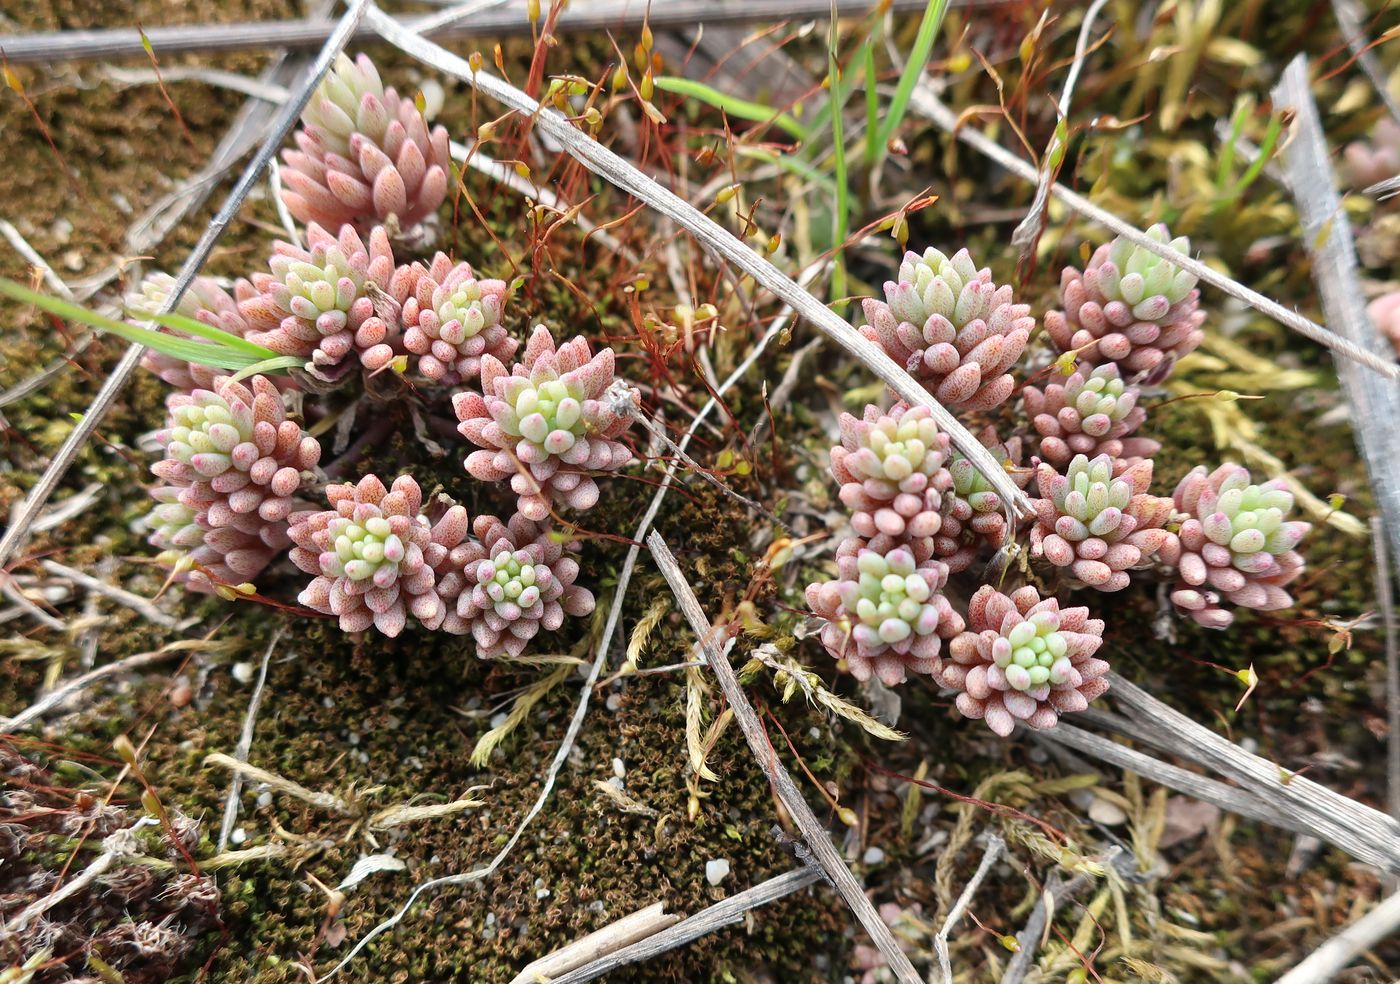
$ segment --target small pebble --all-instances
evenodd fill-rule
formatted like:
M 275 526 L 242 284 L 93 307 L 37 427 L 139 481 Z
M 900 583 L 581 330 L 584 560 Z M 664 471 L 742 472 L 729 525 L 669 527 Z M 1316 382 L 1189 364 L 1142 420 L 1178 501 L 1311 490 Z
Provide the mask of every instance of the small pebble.
M 626 768 L 624 762 L 619 758 L 612 759 L 612 769 L 614 776 L 620 779 L 625 777 L 626 773 Z
M 271 792 L 266 790 L 258 794 L 256 802 L 258 807 L 263 808 L 269 808 L 272 804 L 273 800 Z
M 726 859 L 718 859 L 707 862 L 705 868 L 705 877 L 709 884 L 716 887 L 730 874 L 730 862 Z
M 63 217 L 54 222 L 51 228 L 51 233 L 60 245 L 65 245 L 70 241 L 74 228 L 72 222 Z
M 193 691 L 190 685 L 183 681 L 176 684 L 170 691 L 168 695 L 169 702 L 176 708 L 183 708 L 189 705 L 193 698 Z
M 606 709 L 611 712 L 617 712 L 622 706 L 622 695 L 615 693 L 608 696 L 605 702 Z
M 84 266 L 84 261 L 82 253 L 77 249 L 67 251 L 63 254 L 62 261 L 64 267 L 73 272 L 77 272 L 82 270 Z
M 1104 799 L 1096 797 L 1089 806 L 1088 813 L 1091 820 L 1106 826 L 1116 826 L 1127 822 L 1127 815 L 1120 807 Z
M 242 845 L 247 839 L 247 832 L 242 828 L 236 828 L 230 836 L 230 841 L 235 845 Z
M 863 862 L 867 865 L 876 865 L 882 863 L 885 859 L 885 854 L 882 849 L 872 846 L 867 849 L 863 856 Z
M 246 685 L 252 682 L 255 672 L 253 662 L 235 662 L 231 668 L 231 673 L 234 679 L 240 684 Z

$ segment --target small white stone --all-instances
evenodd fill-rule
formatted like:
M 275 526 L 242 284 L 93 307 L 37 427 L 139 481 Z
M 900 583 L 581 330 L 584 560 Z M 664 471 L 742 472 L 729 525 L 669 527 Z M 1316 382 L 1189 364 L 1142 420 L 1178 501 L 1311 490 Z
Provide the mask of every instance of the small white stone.
M 616 712 L 622 707 L 622 698 L 620 694 L 614 693 L 608 696 L 605 702 L 606 709 L 611 712 Z
M 730 862 L 726 859 L 722 859 L 707 861 L 705 868 L 705 877 L 709 884 L 716 887 L 730 874 Z
M 252 662 L 243 661 L 234 663 L 231 668 L 231 673 L 233 677 L 239 684 L 246 685 L 253 681 L 255 670 Z
M 256 801 L 259 808 L 266 808 L 271 806 L 273 801 L 272 794 L 268 791 L 264 791 L 259 793 Z
M 614 776 L 620 779 L 625 777 L 626 773 L 626 767 L 623 761 L 619 758 L 613 758 L 612 763 L 612 769 Z
M 1087 812 L 1091 820 L 1106 826 L 1116 826 L 1125 823 L 1128 819 L 1126 814 L 1121 808 L 1105 799 L 1096 797 L 1090 805 Z
M 247 839 L 247 834 L 245 830 L 241 828 L 235 828 L 230 837 L 230 841 L 235 845 L 242 845 Z
M 490 723 L 492 729 L 497 729 L 503 726 L 507 720 L 509 716 L 507 712 L 502 711 L 492 716 Z
M 876 865 L 882 863 L 885 859 L 885 852 L 878 847 L 872 846 L 867 849 L 863 856 L 863 862 L 867 865 Z

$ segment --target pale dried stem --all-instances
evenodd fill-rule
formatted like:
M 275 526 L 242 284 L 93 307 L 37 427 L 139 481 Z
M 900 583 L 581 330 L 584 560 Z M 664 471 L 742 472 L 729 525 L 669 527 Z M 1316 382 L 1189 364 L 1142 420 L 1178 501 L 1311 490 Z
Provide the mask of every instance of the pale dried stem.
M 1276 982 L 1276 984 L 1324 984 L 1338 975 L 1357 957 L 1388 937 L 1400 927 L 1400 892 L 1390 896 L 1361 918 L 1330 939 Z
M 790 895 L 820 880 L 822 876 L 817 869 L 805 866 L 782 874 L 727 898 L 668 928 L 599 958 L 591 963 L 552 979 L 550 984 L 585 984 L 625 965 L 639 963 L 690 943 L 715 931 L 741 922 L 749 911 Z
M 1368 314 L 1360 282 L 1350 221 L 1337 193 L 1329 153 L 1316 105 L 1309 90 L 1307 59 L 1301 54 L 1290 63 L 1272 94 L 1277 109 L 1292 109 L 1294 118 L 1289 139 L 1284 141 L 1281 153 L 1286 177 L 1297 207 L 1304 246 L 1310 258 L 1313 275 L 1327 320 L 1344 338 L 1395 369 L 1394 352 L 1374 326 Z M 1361 371 L 1351 362 L 1337 361 L 1337 374 L 1350 407 L 1356 440 L 1370 475 L 1376 501 L 1389 539 L 1390 556 L 1400 557 L 1400 412 L 1400 387 Z
M 39 565 L 47 572 L 69 580 L 93 593 L 100 594 L 130 609 L 149 621 L 166 628 L 174 629 L 181 624 L 180 620 L 163 612 L 147 598 L 63 564 L 50 560 L 42 560 Z
M 260 709 L 271 655 L 286 630 L 280 626 L 264 651 L 242 726 L 239 741 L 235 747 L 234 758 L 240 762 L 246 762 L 251 749 L 256 718 Z M 242 774 L 235 771 L 227 795 L 216 849 L 220 852 L 225 850 L 238 815 L 239 801 L 242 785 Z
M 814 859 L 837 889 L 901 984 L 922 984 L 919 976 L 832 842 L 828 831 L 817 819 L 772 746 L 731 665 L 716 642 L 717 630 L 709 621 L 661 534 L 653 532 L 646 538 L 653 560 L 666 580 L 692 630 L 749 745 L 755 759 L 798 828 Z
M 664 903 L 658 902 L 620 918 L 607 926 L 567 945 L 527 965 L 511 980 L 510 984 L 535 984 L 542 980 L 554 982 L 570 972 L 593 964 L 627 947 L 674 925 L 681 917 L 677 914 L 664 912 Z
M 990 871 L 992 866 L 999 858 L 1005 847 L 1005 842 L 999 834 L 993 833 L 988 836 L 988 842 L 983 856 L 972 878 L 967 884 L 949 913 L 935 939 L 934 944 L 943 978 L 944 984 L 953 984 L 953 975 L 948 946 L 948 938 L 951 931 L 961 919 L 977 889 Z
M 353 816 L 356 812 L 355 808 L 343 799 L 333 794 L 311 790 L 293 781 L 225 754 L 216 752 L 205 756 L 204 764 L 225 768 L 240 776 L 265 784 L 271 789 L 307 803 L 318 808 L 346 816 Z

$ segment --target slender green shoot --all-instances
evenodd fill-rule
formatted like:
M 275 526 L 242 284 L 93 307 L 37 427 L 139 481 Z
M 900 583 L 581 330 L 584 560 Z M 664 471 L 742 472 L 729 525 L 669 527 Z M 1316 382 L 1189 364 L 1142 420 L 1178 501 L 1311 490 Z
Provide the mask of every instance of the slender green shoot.
M 873 168 L 879 157 L 879 147 L 878 132 L 880 128 L 878 117 L 878 96 L 877 92 L 874 51 L 875 35 L 872 31 L 862 46 L 861 52 L 866 99 L 865 156 L 866 168 Z
M 654 79 L 656 88 L 700 101 L 738 119 L 775 125 L 794 138 L 800 141 L 807 139 L 808 131 L 800 122 L 790 115 L 767 106 L 724 93 L 704 83 L 688 79 L 669 76 L 661 76 Z
M 838 299 L 847 296 L 847 282 L 844 246 L 849 233 L 849 195 L 846 153 L 843 130 L 843 108 L 846 97 L 854 87 L 854 80 L 843 92 L 837 55 L 838 39 L 837 35 L 838 25 L 834 1 L 830 24 L 828 50 L 828 72 L 832 109 L 830 116 L 833 147 L 833 176 L 836 187 L 836 201 L 833 216 L 832 244 L 834 263 L 831 286 L 833 297 Z M 838 311 L 845 305 L 838 303 Z
M 817 185 L 830 196 L 835 197 L 837 186 L 831 177 L 800 156 L 777 153 L 764 148 L 736 145 L 733 149 L 737 155 L 775 166 L 796 176 Z
M 1242 98 L 1233 115 L 1228 139 L 1223 144 L 1218 161 L 1215 181 L 1217 193 L 1223 194 L 1234 163 L 1236 148 L 1252 106 L 1251 100 Z
M 921 77 L 942 24 L 948 5 L 948 0 L 930 0 L 917 33 L 915 42 L 897 85 L 896 91 L 879 132 L 877 154 L 885 154 L 890 139 L 900 124 L 906 112 L 914 88 Z
M 0 294 L 33 306 L 62 319 L 88 325 L 94 329 L 115 335 L 129 342 L 141 344 L 177 359 L 214 368 L 237 371 L 260 365 L 281 369 L 290 368 L 286 356 L 233 335 L 181 316 L 161 316 L 160 320 L 179 330 L 189 330 L 211 340 L 203 342 L 118 321 L 85 307 L 34 291 L 11 280 L 0 278 Z M 186 325 L 199 327 L 196 333 Z

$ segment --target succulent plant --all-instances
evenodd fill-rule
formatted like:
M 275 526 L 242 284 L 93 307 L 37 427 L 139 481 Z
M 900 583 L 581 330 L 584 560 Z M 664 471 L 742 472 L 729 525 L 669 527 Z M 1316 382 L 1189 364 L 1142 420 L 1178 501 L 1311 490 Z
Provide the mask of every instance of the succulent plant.
M 1370 140 L 1353 142 L 1346 147 L 1343 154 L 1343 172 L 1348 181 L 1359 190 L 1400 175 L 1400 124 L 1386 115 L 1375 123 Z
M 564 545 L 548 526 L 532 522 L 517 512 L 506 524 L 491 516 L 478 516 L 472 527 L 482 552 L 479 558 L 467 563 L 465 573 L 466 585 L 457 598 L 456 619 L 444 629 L 470 632 L 477 645 L 478 657 L 518 656 L 540 629 L 553 630 L 562 626 L 564 615 L 583 616 L 595 608 L 594 595 L 574 582 L 580 570 L 575 559 L 564 555 Z
M 373 226 L 393 221 L 405 231 L 432 215 L 445 198 L 450 164 L 449 136 L 442 126 L 430 128 L 412 99 L 400 97 L 392 87 L 385 88 L 374 65 L 365 54 L 352 61 L 342 53 L 311 98 L 302 116 L 303 128 L 294 135 L 299 149 L 283 151 L 283 200 L 291 214 L 300 221 L 336 228 L 346 223 L 365 233 Z
M 308 357 L 308 370 L 332 380 L 347 373 L 355 361 L 371 372 L 386 368 L 395 356 L 398 309 L 387 289 L 395 270 L 393 254 L 386 231 L 376 226 L 366 243 L 350 225 L 341 226 L 338 238 L 314 223 L 307 230 L 308 249 L 278 241 L 269 264 L 272 273 L 260 273 L 236 286 L 240 312 L 250 325 L 249 340 L 283 354 Z
M 1117 471 L 1154 455 L 1160 448 L 1160 443 L 1147 438 L 1132 436 L 1145 420 L 1147 411 L 1136 403 L 1140 395 L 1137 387 L 1123 382 L 1116 365 L 1110 363 L 1093 368 L 1088 374 L 1076 372 L 1063 383 L 1049 383 L 1043 390 L 1028 385 L 1021 389 L 1026 411 L 1040 437 L 1039 456 L 1057 468 L 1063 468 L 1077 453 L 1093 458 L 1104 453 L 1114 460 Z
M 502 324 L 503 308 L 509 291 L 504 280 L 477 279 L 469 263 L 454 264 L 444 253 L 437 253 L 428 268 L 419 263 L 397 269 L 389 290 L 400 304 L 404 348 L 417 356 L 417 371 L 428 380 L 451 386 L 480 376 L 482 355 L 489 354 L 502 363 L 512 358 L 519 345 Z
M 249 333 L 250 327 L 239 312 L 234 298 L 210 277 L 195 277 L 182 295 L 174 312 L 241 337 Z M 209 389 L 222 370 L 187 362 L 148 348 L 140 360 L 143 367 L 176 389 L 187 390 L 198 388 Z M 159 271 L 145 276 L 137 289 L 127 294 L 124 305 L 129 317 L 149 318 L 161 309 L 175 284 L 175 278 Z
M 155 474 L 169 484 L 191 490 L 185 498 L 187 506 L 205 511 L 211 527 L 233 526 L 236 516 L 255 516 L 264 522 L 284 522 L 292 510 L 293 499 L 319 461 L 321 446 L 294 421 L 287 419 L 280 394 L 270 380 L 260 375 L 249 378 L 247 386 L 222 376 L 213 381 L 214 389 L 173 394 L 167 401 L 168 425 L 154 436 L 165 451 L 165 458 L 152 467 Z
M 885 300 L 867 299 L 862 303 L 868 324 L 859 330 L 922 382 L 945 407 L 984 411 L 1005 402 L 1015 385 L 1007 370 L 1022 354 L 1034 324 L 1027 305 L 1013 303 L 1011 286 L 995 286 L 988 267 L 979 271 L 964 248 L 950 258 L 930 247 L 923 255 L 908 251 L 894 281 L 884 283 Z
M 1393 291 L 1375 298 L 1367 307 L 1367 311 L 1376 329 L 1393 347 L 1400 356 L 1400 291 Z
M 831 472 L 840 484 L 840 499 L 852 512 L 852 526 L 860 536 L 870 538 L 882 533 L 897 538 L 922 538 L 937 535 L 941 525 L 942 492 L 951 487 L 952 478 L 943 466 L 949 445 L 949 437 L 938 430 L 928 407 L 908 407 L 902 404 L 882 414 L 876 406 L 867 406 L 863 420 L 844 413 L 839 420 L 842 443 L 831 450 Z
M 1205 315 L 1198 307 L 1197 277 L 1120 236 L 1097 250 L 1083 272 L 1067 266 L 1061 276 L 1061 297 L 1065 310 L 1046 313 L 1045 329 L 1061 351 L 1075 350 L 1077 358 L 1092 366 L 1113 361 L 1127 378 L 1160 383 L 1178 359 L 1198 347 L 1205 336 L 1201 328 Z M 1147 236 L 1185 256 L 1190 250 L 1187 237 L 1172 239 L 1165 225 L 1157 224 L 1148 229 Z
M 459 393 L 452 399 L 462 435 L 485 450 L 474 451 L 465 461 L 466 470 L 478 480 L 493 482 L 509 479 L 518 498 L 518 509 L 528 520 L 541 521 L 549 515 L 552 500 L 578 510 L 592 508 L 600 494 L 589 471 L 615 471 L 632 462 L 631 450 L 615 439 L 626 429 L 631 419 L 603 398 L 614 380 L 614 354 L 610 347 L 592 355 L 586 340 L 580 336 L 557 347 L 547 327 L 539 324 L 531 335 L 521 362 L 508 373 L 503 364 L 491 354 L 482 355 L 481 393 Z M 629 400 L 639 401 L 639 394 L 632 390 Z
M 149 542 L 160 550 L 157 562 L 176 570 L 176 579 L 192 590 L 209 593 L 221 586 L 236 586 L 255 579 L 289 543 L 285 523 L 267 523 L 252 515 L 239 516 L 229 525 L 215 528 L 208 522 L 208 510 L 189 505 L 190 490 L 176 486 L 160 486 L 151 491 L 158 503 L 146 517 L 145 524 L 150 531 Z
M 1248 469 L 1227 462 L 1208 474 L 1204 466 L 1197 467 L 1182 480 L 1173 494 L 1176 508 L 1186 515 L 1175 539 L 1162 550 L 1161 561 L 1176 568 L 1179 581 L 1171 595 L 1176 608 L 1206 627 L 1223 628 L 1233 622 L 1233 613 L 1221 607 L 1221 601 L 1262 612 L 1288 608 L 1294 602 L 1285 587 L 1303 572 L 1304 560 L 1294 549 L 1310 528 L 1310 523 L 1287 519 L 1295 500 L 1281 479 L 1253 485 Z
M 1173 535 L 1163 525 L 1171 517 L 1173 501 L 1147 493 L 1152 477 L 1152 461 L 1142 461 L 1114 477 L 1114 461 L 1102 454 L 1093 459 L 1076 454 L 1063 474 L 1043 462 L 1035 473 L 1041 498 L 1030 501 L 1038 519 L 1030 534 L 1032 556 L 1042 556 L 1056 567 L 1065 568 L 1076 581 L 1103 591 L 1119 591 L 1129 584 L 1129 570 L 1141 566 L 1166 545 Z
M 868 680 L 873 673 L 884 685 L 893 686 L 905 681 L 907 672 L 933 674 L 938 670 L 941 642 L 961 632 L 964 624 L 942 593 L 948 577 L 948 566 L 933 559 L 919 560 L 910 544 L 891 545 L 888 537 L 869 542 L 858 538 L 847 539 L 838 552 L 838 579 L 809 585 L 805 593 L 810 608 L 826 622 L 820 639 L 832 657 L 844 662 L 856 680 Z
M 327 486 L 326 495 L 333 509 L 293 513 L 289 533 L 295 544 L 290 559 L 303 571 L 316 576 L 299 597 L 300 602 L 317 611 L 338 616 L 341 630 L 354 633 L 373 627 L 391 638 L 401 634 L 410 613 L 426 623 L 441 622 L 443 604 L 435 591 L 435 574 L 427 559 L 434 535 L 427 517 L 421 514 L 422 496 L 418 484 L 409 476 L 399 476 L 388 490 L 375 475 L 367 475 L 357 482 Z
M 967 569 L 984 549 L 997 550 L 1006 544 L 1011 531 L 1006 519 L 1007 508 L 992 485 L 969 460 L 954 451 L 948 469 L 952 482 L 951 490 L 943 495 L 942 527 L 934 539 L 933 554 L 948 565 L 950 572 L 957 573 Z M 1022 488 L 1030 481 L 1030 470 L 1019 467 L 1021 441 L 1017 437 L 1004 444 L 998 443 L 994 431 L 988 428 L 978 438 L 1003 465 L 1012 481 Z
M 998 735 L 1009 736 L 1018 720 L 1035 729 L 1053 728 L 1061 714 L 1080 711 L 1108 689 L 1108 662 L 1094 657 L 1102 642 L 1103 621 L 1089 618 L 1086 606 L 1061 609 L 1056 598 L 1041 599 L 1035 587 L 1025 586 L 1007 595 L 983 584 L 969 602 L 967 631 L 950 641 L 948 658 L 943 661 L 940 682 L 958 692 L 956 707 L 968 718 L 981 719 Z

